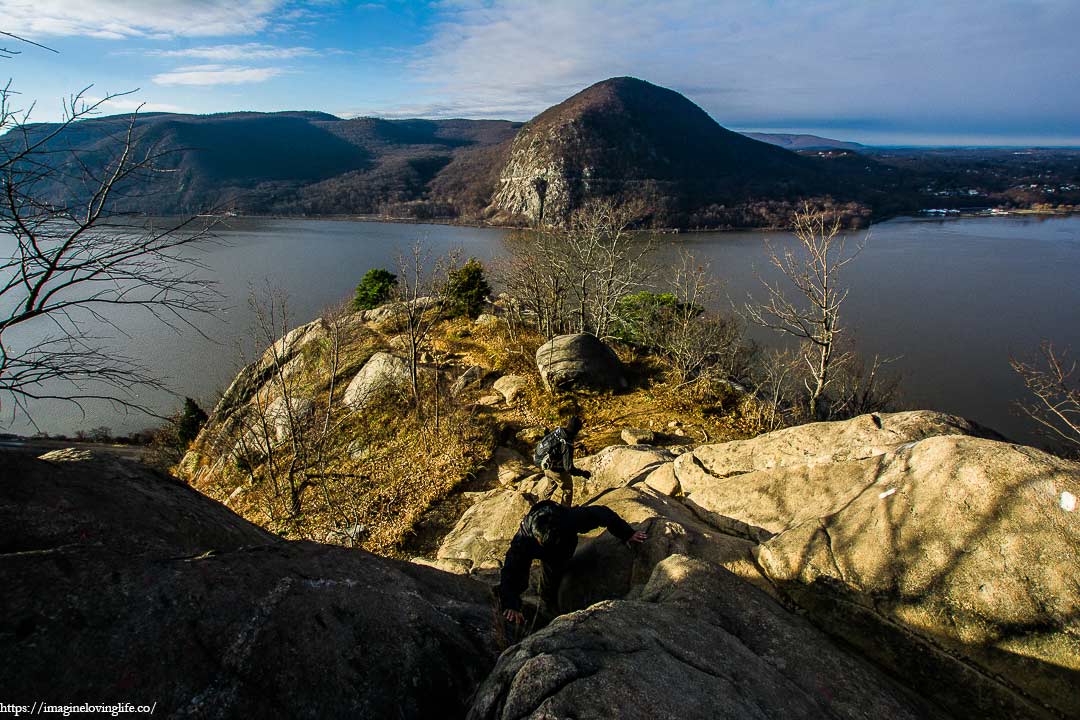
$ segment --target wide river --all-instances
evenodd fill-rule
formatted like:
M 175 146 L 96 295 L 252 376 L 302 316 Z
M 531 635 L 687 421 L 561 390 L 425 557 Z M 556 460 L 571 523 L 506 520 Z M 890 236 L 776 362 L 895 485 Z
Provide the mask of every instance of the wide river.
M 1043 338 L 1080 353 L 1080 217 L 1006 217 L 938 220 L 897 219 L 874 226 L 862 252 L 845 270 L 844 281 L 851 291 L 843 307 L 844 322 L 863 354 L 899 358 L 892 367 L 903 374 L 906 403 L 912 407 L 936 409 L 969 417 L 1019 441 L 1036 442 L 1030 423 L 1010 408 L 1026 391 L 1009 366 L 1009 355 L 1031 356 Z M 291 326 L 316 318 L 323 308 L 349 295 L 367 268 L 392 267 L 397 252 L 421 240 L 437 254 L 459 246 L 467 256 L 489 259 L 502 254 L 506 230 L 461 227 L 319 220 L 233 218 L 217 231 L 224 242 L 207 250 L 203 258 L 224 297 L 225 310 L 197 320 L 207 339 L 194 332 L 178 333 L 138 314 L 121 320 L 130 338 L 111 333 L 110 346 L 155 370 L 178 392 L 209 404 L 233 377 L 241 361 L 240 347 L 251 357 L 251 317 L 246 304 L 249 287 L 270 284 L 288 293 Z M 765 241 L 780 249 L 793 238 L 783 233 L 728 232 L 661 236 L 654 259 L 660 279 L 682 247 L 710 266 L 734 305 L 741 306 L 749 293 L 761 294 L 758 273 L 771 278 Z M 64 403 L 42 402 L 31 406 L 39 429 L 54 433 L 105 425 L 118 434 L 153 425 L 154 419 L 99 404 L 86 406 L 86 415 Z M 12 415 L 9 398 L 0 398 L 0 428 L 18 432 L 33 431 L 21 417 Z M 166 414 L 177 406 L 177 398 L 154 394 L 139 399 Z M 766 343 L 773 339 L 759 328 L 751 334 Z

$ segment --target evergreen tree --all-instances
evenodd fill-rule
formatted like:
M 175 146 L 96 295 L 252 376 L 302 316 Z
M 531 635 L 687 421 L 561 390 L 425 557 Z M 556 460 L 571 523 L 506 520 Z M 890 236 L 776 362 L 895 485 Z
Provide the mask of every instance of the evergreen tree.
M 396 275 L 382 268 L 375 268 L 367 271 L 356 289 L 356 293 L 353 302 L 353 308 L 358 311 L 372 309 L 384 303 L 389 299 L 397 281 Z
M 176 422 L 177 430 L 177 442 L 178 448 L 182 453 L 197 436 L 201 428 L 208 418 L 207 414 L 192 398 L 186 397 L 183 407 Z
M 447 289 L 448 310 L 453 315 L 463 315 L 474 319 L 481 313 L 488 298 L 491 294 L 491 288 L 486 280 L 482 263 L 474 258 L 470 258 L 465 264 L 450 273 Z

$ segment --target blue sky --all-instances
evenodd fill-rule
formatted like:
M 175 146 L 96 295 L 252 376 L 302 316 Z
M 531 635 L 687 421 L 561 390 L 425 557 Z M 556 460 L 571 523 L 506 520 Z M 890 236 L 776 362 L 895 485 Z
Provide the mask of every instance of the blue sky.
M 735 129 L 808 132 L 876 144 L 1080 144 L 1080 0 L 581 0 L 441 0 L 437 2 L 300 0 L 0 0 L 0 28 L 55 48 L 58 54 L 4 40 L 0 44 L 22 53 L 0 63 L 24 103 L 36 100 L 35 119 L 56 120 L 63 97 L 93 83 L 91 95 L 140 89 L 110 105 L 110 111 L 124 112 L 145 101 L 146 109 L 200 113 L 233 110 L 317 109 L 343 116 L 506 118 L 524 120 L 597 80 L 630 74 L 683 92 L 724 125 Z

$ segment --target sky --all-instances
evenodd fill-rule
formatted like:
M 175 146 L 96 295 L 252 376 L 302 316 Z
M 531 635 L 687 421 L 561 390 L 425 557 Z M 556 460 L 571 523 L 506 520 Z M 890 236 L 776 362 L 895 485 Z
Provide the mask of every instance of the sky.
M 504 118 L 523 121 L 595 82 L 621 74 L 634 76 L 683 92 L 726 128 L 772 132 L 806 132 L 876 145 L 1080 145 L 1080 0 L 467 0 L 352 2 L 341 0 L 0 0 L 0 30 L 44 44 L 56 53 L 0 35 L 0 46 L 20 53 L 0 62 L 0 78 L 9 76 L 22 108 L 35 101 L 33 119 L 58 119 L 64 98 L 89 86 L 88 97 L 131 91 L 107 104 L 108 112 L 129 112 L 144 102 L 144 110 L 201 113 L 241 110 L 321 110 L 341 116 Z

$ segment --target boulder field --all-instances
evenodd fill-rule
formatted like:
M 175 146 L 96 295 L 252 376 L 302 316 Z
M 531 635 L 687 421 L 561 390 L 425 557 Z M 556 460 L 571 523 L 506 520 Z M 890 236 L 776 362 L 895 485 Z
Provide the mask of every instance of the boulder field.
M 590 718 L 1080 718 L 1080 517 L 1067 499 L 1080 494 L 1080 464 L 1006 442 L 973 422 L 920 410 L 784 429 L 751 440 L 693 447 L 614 446 L 580 462 L 594 473 L 576 489 L 584 502 L 609 506 L 650 538 L 632 551 L 603 531 L 584 536 L 558 594 L 563 615 L 514 643 L 491 600 L 500 562 L 524 512 L 554 489 L 519 455 L 502 451 L 489 470 L 497 488 L 477 497 L 432 557 L 409 564 L 342 547 L 279 540 L 171 477 L 125 461 L 61 452 L 37 458 L 0 452 L 0 673 L 8 695 L 60 702 L 148 702 L 170 716 Z

